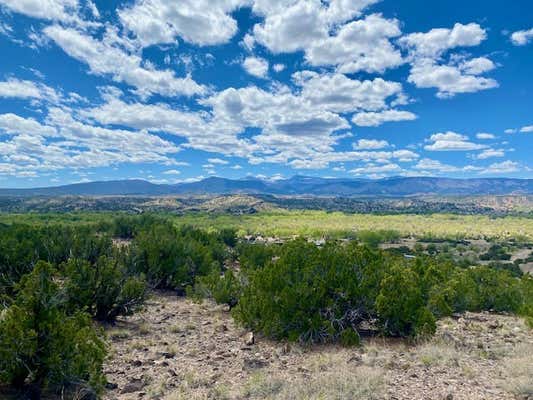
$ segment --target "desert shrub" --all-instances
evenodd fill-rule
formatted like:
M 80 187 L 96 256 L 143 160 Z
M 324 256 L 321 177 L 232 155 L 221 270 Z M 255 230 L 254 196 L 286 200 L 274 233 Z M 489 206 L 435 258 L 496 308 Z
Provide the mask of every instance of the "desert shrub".
M 505 248 L 498 244 L 495 244 L 490 247 L 486 253 L 480 255 L 480 260 L 485 260 L 483 261 L 492 260 L 510 260 L 511 256 L 511 255 L 507 253 Z
M 61 266 L 65 277 L 65 285 L 67 300 L 70 309 L 79 309 L 84 310 L 97 319 L 103 321 L 113 321 L 118 315 L 130 315 L 141 307 L 147 295 L 147 287 L 143 276 L 132 276 L 128 274 L 123 264 L 118 259 L 101 256 L 93 265 L 84 260 L 73 258 Z
M 400 238 L 399 232 L 390 230 L 362 230 L 357 233 L 357 239 L 363 243 L 371 247 L 375 248 L 381 243 L 387 242 L 391 242 Z
M 9 226 L 3 226 L 0 230 L 0 293 L 8 294 L 12 293 L 13 288 L 23 275 L 30 272 L 35 264 L 41 260 L 57 265 L 73 257 L 84 259 L 94 262 L 102 255 L 109 255 L 112 251 L 112 243 L 109 237 L 101 235 L 97 235 L 93 227 L 87 226 L 70 227 L 60 224 L 40 226 L 32 226 L 21 224 L 14 224 Z
M 105 345 L 98 331 L 94 328 L 88 315 L 79 311 L 70 315 L 66 315 L 62 302 L 62 295 L 51 265 L 42 261 L 37 263 L 32 272 L 24 276 L 17 287 L 14 302 L 0 314 L 0 383 L 17 387 L 29 386 L 37 399 L 42 389 L 59 390 L 71 386 L 86 386 L 97 392 L 101 389 L 104 381 L 102 366 L 106 353 Z
M 272 259 L 276 253 L 276 247 L 271 245 L 242 243 L 237 246 L 238 258 L 243 269 L 256 269 L 262 267 L 272 260 Z
M 494 262 L 490 262 L 488 265 L 490 268 L 498 270 L 504 270 L 509 272 L 512 276 L 516 277 L 520 277 L 523 275 L 523 271 L 522 271 L 517 263 L 512 263 Z
M 308 342 L 322 342 L 338 340 L 346 329 L 357 329 L 358 324 L 371 312 L 374 305 L 371 296 L 376 293 L 371 282 L 376 277 L 371 272 L 367 278 L 363 272 L 375 270 L 376 264 L 370 265 L 371 259 L 367 257 L 368 250 L 357 246 L 341 247 L 335 244 L 328 244 L 322 248 L 318 248 L 313 244 L 298 240 L 283 245 L 278 259 L 268 262 L 265 266 L 248 274 L 249 284 L 244 288 L 240 301 L 234 311 L 235 317 L 244 324 L 271 337 Z
M 211 298 L 220 304 L 227 304 L 232 308 L 237 305 L 242 292 L 242 283 L 238 275 L 231 270 L 226 270 L 222 275 L 219 270 L 214 270 L 207 275 L 198 278 L 194 287 L 189 289 L 189 295 L 196 300 L 201 300 L 205 298 Z
M 205 275 L 214 270 L 221 270 L 222 263 L 227 255 L 224 245 L 218 236 L 188 227 L 177 229 L 169 223 L 155 224 L 145 231 L 141 231 L 133 241 L 131 247 L 131 266 L 133 271 L 145 274 L 148 280 L 154 287 L 159 288 L 175 289 L 184 294 L 186 287 L 194 284 L 195 277 Z
M 221 229 L 218 233 L 223 243 L 230 247 L 235 247 L 237 243 L 237 230 L 233 228 L 224 228 L 226 229 Z
M 376 300 L 376 309 L 383 331 L 388 334 L 402 336 L 410 336 L 421 334 L 433 333 L 435 330 L 435 320 L 432 314 L 425 308 L 425 304 L 419 276 L 411 269 L 401 265 L 396 265 L 386 274 L 385 278 L 381 281 L 379 294 Z

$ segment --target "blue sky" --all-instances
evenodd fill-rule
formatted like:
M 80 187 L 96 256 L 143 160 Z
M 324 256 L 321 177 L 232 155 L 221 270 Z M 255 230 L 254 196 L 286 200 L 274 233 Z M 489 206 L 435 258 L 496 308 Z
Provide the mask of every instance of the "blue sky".
M 389 176 L 514 177 L 533 178 L 533 118 L 533 3 L 529 0 L 516 0 L 504 4 L 494 1 L 468 0 L 427 3 L 417 0 L 126 0 L 0 0 L 0 187 L 46 186 L 93 180 L 140 178 L 165 184 L 214 176 L 237 178 L 248 176 L 277 179 L 294 175 L 379 178 Z

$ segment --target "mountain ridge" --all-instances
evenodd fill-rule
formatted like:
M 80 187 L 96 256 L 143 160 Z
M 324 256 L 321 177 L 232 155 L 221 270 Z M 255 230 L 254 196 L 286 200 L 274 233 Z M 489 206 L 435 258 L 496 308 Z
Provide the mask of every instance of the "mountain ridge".
M 140 179 L 97 181 L 49 187 L 10 189 L 0 189 L 0 196 L 120 196 L 141 195 L 150 196 L 200 194 L 262 194 L 283 195 L 350 196 L 399 196 L 397 197 L 424 195 L 515 195 L 533 194 L 533 179 L 503 178 L 469 178 L 465 179 L 438 177 L 391 177 L 374 180 L 358 178 L 324 178 L 297 175 L 287 179 L 265 180 L 254 178 L 233 179 L 217 177 L 210 177 L 199 181 L 170 184 L 158 184 Z

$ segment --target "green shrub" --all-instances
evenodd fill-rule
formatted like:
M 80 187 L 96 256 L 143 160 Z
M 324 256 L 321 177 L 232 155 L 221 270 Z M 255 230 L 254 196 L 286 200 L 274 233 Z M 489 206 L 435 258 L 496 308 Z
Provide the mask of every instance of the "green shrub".
M 362 279 L 365 270 L 372 271 L 376 265 L 368 263 L 365 254 L 368 250 L 358 247 L 341 247 L 335 244 L 328 244 L 320 249 L 313 244 L 298 240 L 286 244 L 282 247 L 279 258 L 248 274 L 249 284 L 245 286 L 240 301 L 234 311 L 234 316 L 240 321 L 251 328 L 262 332 L 268 336 L 304 342 L 322 342 L 338 340 L 343 331 L 350 329 L 357 329 L 358 324 L 367 316 L 373 306 L 373 300 L 364 297 L 363 290 L 372 293 L 370 282 L 375 275 L 371 274 L 368 281 Z
M 123 264 L 116 259 L 101 256 L 93 266 L 88 261 L 77 259 L 71 259 L 61 267 L 65 276 L 65 285 L 67 300 L 70 309 L 79 309 L 84 310 L 97 319 L 103 321 L 114 321 L 118 315 L 130 315 L 141 307 L 147 295 L 147 287 L 143 276 L 129 276 Z
M 136 272 L 145 274 L 149 282 L 156 288 L 175 289 L 184 294 L 186 286 L 193 285 L 196 276 L 206 275 L 214 269 L 220 270 L 223 261 L 226 256 L 223 244 L 216 235 L 210 235 L 204 232 L 190 228 L 183 228 L 178 230 L 170 224 L 165 223 L 151 226 L 148 230 L 140 232 L 132 243 L 132 269 Z
M 271 245 L 242 243 L 237 246 L 238 256 L 240 263 L 242 269 L 256 269 L 262 267 L 272 260 L 276 253 L 276 247 Z
M 389 335 L 408 336 L 415 334 L 419 316 L 424 305 L 424 300 L 419 277 L 416 273 L 409 268 L 399 265 L 392 268 L 381 282 L 379 295 L 376 300 L 376 309 L 383 331 Z
M 212 298 L 219 304 L 226 304 L 233 308 L 238 302 L 241 295 L 242 288 L 242 284 L 237 275 L 231 270 L 226 270 L 222 275 L 218 270 L 213 270 L 210 274 L 198 278 L 193 290 L 188 294 L 196 300 L 200 300 L 206 298 Z
M 0 383 L 17 387 L 30 386 L 36 398 L 43 389 L 60 390 L 64 388 L 86 386 L 98 393 L 104 381 L 102 366 L 106 353 L 106 349 L 99 332 L 95 330 L 88 315 L 79 311 L 70 316 L 65 313 L 62 302 L 62 295 L 51 265 L 44 262 L 38 262 L 31 273 L 24 276 L 17 287 L 14 303 L 0 313 Z

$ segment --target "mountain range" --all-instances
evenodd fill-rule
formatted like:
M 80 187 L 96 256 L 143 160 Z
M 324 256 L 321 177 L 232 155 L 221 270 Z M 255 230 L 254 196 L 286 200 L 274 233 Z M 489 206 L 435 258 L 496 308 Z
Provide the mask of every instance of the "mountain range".
M 494 178 L 472 179 L 458 179 L 435 177 L 394 177 L 375 180 L 365 179 L 327 178 L 300 176 L 290 178 L 270 181 L 255 178 L 235 179 L 212 177 L 194 182 L 171 184 L 156 184 L 140 179 L 90 182 L 51 187 L 15 189 L 0 189 L 0 196 L 118 196 L 139 195 L 148 196 L 218 194 L 262 194 L 283 195 L 348 196 L 374 196 L 395 197 L 425 195 L 490 195 L 533 194 L 533 179 Z

